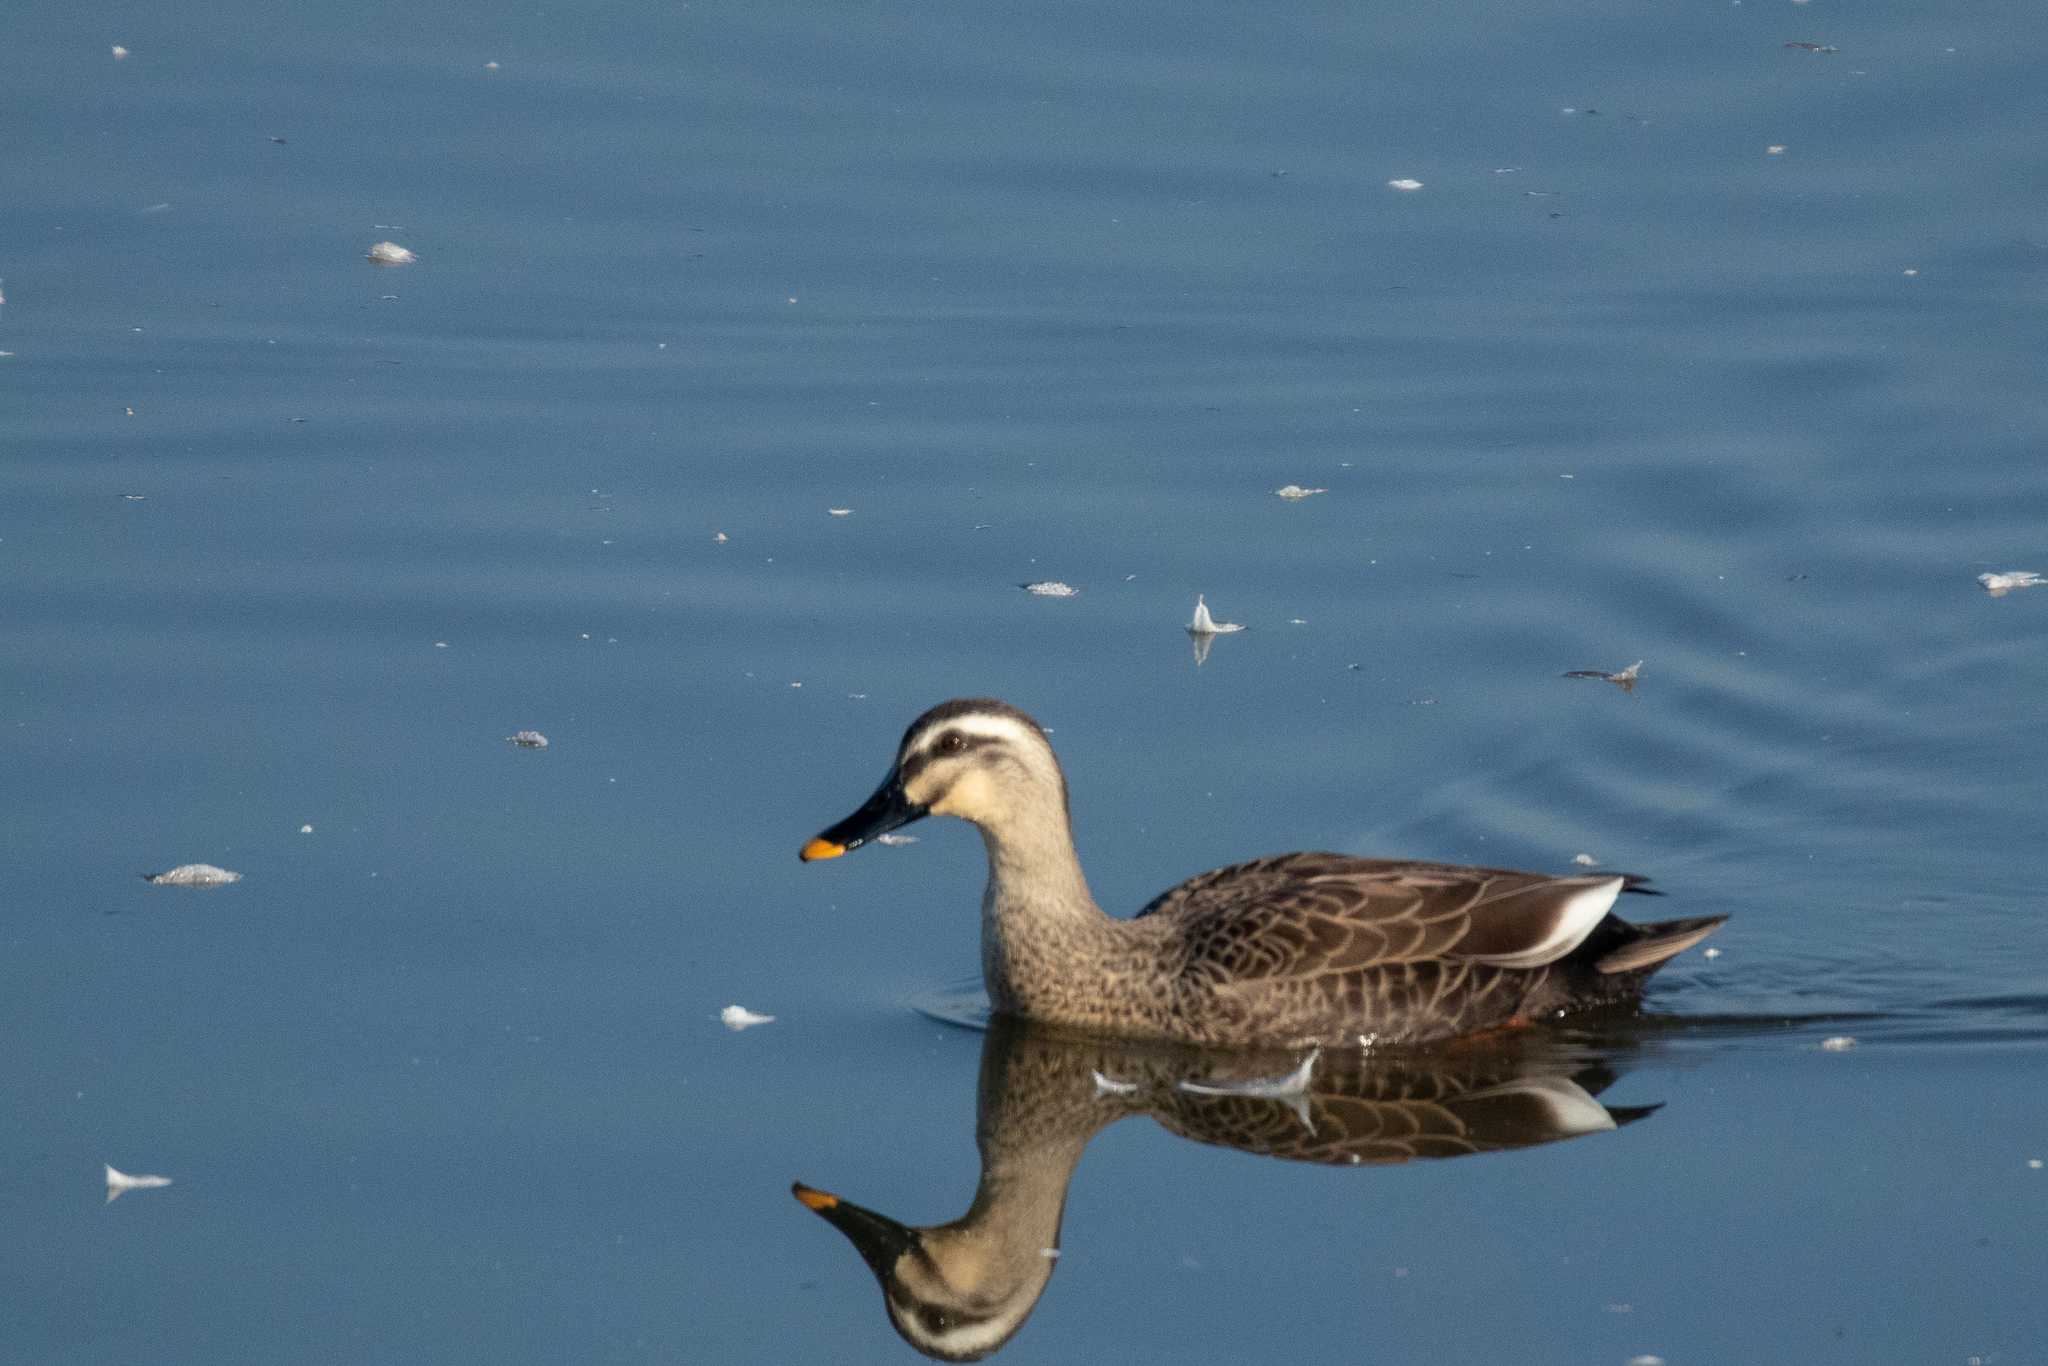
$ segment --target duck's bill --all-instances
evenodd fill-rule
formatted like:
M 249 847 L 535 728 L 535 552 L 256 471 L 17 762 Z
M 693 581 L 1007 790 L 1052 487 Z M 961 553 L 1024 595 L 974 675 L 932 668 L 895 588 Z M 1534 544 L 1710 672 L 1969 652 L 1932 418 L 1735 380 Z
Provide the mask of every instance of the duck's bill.
M 800 852 L 800 858 L 806 862 L 837 857 L 926 815 L 928 809 L 908 800 L 897 777 L 893 775 L 854 813 L 821 833 L 806 844 Z
M 791 1191 L 801 1203 L 827 1220 L 847 1238 L 876 1272 L 886 1274 L 901 1255 L 915 1245 L 916 1237 L 912 1230 L 892 1219 L 848 1202 L 826 1192 L 794 1182 Z

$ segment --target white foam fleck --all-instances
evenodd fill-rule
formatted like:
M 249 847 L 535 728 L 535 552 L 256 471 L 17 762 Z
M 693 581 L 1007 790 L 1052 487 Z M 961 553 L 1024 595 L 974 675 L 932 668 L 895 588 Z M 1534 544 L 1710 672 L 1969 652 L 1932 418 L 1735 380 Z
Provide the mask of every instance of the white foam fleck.
M 1822 1051 L 1837 1052 L 1846 1052 L 1856 1047 L 1858 1042 L 1853 1036 L 1840 1035 L 1827 1037 L 1820 1042 L 1819 1047 Z
M 1283 499 L 1292 501 L 1328 493 L 1328 488 L 1310 488 L 1291 483 L 1274 490 L 1274 494 Z
M 1059 598 L 1067 598 L 1079 595 L 1080 589 L 1060 581 L 1052 580 L 1027 583 L 1020 585 L 1026 592 L 1039 596 Z
M 415 263 L 418 259 L 414 252 L 394 242 L 388 241 L 380 241 L 371 246 L 366 255 L 366 259 L 375 264 L 382 266 L 403 266 Z
M 549 742 L 546 736 L 536 730 L 522 729 L 504 738 L 510 743 L 523 748 L 543 749 L 548 747 Z
M 1423 188 L 1423 182 L 1410 178 L 1398 178 L 1387 181 L 1388 187 L 1397 191 L 1406 192 L 1418 191 Z

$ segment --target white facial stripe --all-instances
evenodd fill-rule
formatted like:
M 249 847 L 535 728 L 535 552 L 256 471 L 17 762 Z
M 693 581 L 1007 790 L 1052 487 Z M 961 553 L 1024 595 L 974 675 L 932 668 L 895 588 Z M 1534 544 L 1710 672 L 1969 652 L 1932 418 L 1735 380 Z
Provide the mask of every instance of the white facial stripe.
M 890 1307 L 907 1338 L 921 1350 L 955 1360 L 980 1356 L 1000 1345 L 1017 1332 L 1022 1320 L 1037 1303 L 1037 1294 L 1024 1296 L 1020 1306 L 1006 1306 L 988 1319 L 972 1319 L 935 1331 L 926 1328 L 916 1315 L 914 1305 L 901 1305 L 892 1297 Z
M 955 731 L 967 737 L 993 739 L 1007 742 L 1032 749 L 1043 743 L 1031 728 L 1014 718 L 992 713 L 967 713 L 933 725 L 915 739 L 905 758 L 931 752 L 939 737 L 949 731 Z

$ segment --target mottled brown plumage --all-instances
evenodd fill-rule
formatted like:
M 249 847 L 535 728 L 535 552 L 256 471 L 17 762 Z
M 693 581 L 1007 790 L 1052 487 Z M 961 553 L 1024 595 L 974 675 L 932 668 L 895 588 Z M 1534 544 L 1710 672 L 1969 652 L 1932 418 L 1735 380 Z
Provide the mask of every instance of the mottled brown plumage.
M 996 1009 L 1092 1031 L 1221 1045 L 1413 1042 L 1444 1038 L 1560 1014 L 1575 1008 L 1632 999 L 1656 967 L 1717 928 L 1720 916 L 1633 926 L 1607 909 L 1632 880 L 1618 876 L 1571 876 L 1316 853 L 1286 854 L 1216 869 L 1167 890 L 1129 920 L 1114 920 L 1097 908 L 1081 872 L 1069 829 L 1065 779 L 1042 729 L 1024 713 L 1001 702 L 971 698 L 934 707 L 906 731 L 890 774 L 864 807 L 807 845 L 804 858 L 831 857 L 927 813 L 957 815 L 975 824 L 985 839 L 991 876 L 983 900 L 983 976 Z

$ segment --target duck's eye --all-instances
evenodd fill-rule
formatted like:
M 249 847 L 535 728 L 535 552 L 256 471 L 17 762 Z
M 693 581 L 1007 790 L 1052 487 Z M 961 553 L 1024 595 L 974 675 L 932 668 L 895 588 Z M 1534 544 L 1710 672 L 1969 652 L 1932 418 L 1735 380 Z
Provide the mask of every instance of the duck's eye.
M 956 731 L 948 731 L 939 738 L 936 747 L 937 752 L 944 754 L 957 754 L 963 752 L 967 747 L 966 738 L 960 733 Z

